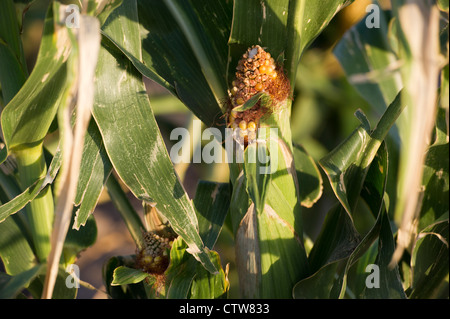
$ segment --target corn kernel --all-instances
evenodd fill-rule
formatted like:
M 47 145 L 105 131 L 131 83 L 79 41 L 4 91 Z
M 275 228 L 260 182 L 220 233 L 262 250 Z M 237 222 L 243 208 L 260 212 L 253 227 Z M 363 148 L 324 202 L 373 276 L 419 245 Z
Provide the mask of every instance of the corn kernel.
M 230 116 L 231 116 L 235 118 L 237 117 L 237 113 L 239 113 L 237 111 L 233 109 L 232 111 L 231 109 Z
M 277 77 L 277 72 L 273 72 L 271 75 L 272 79 L 276 79 Z
M 254 132 L 256 129 L 256 123 L 254 121 L 250 121 L 247 125 L 247 129 L 251 132 Z
M 258 83 L 255 85 L 255 89 L 258 91 L 260 91 L 264 88 L 263 87 L 262 83 Z
M 235 86 L 233 86 L 232 90 L 231 88 L 231 93 L 233 96 L 236 95 L 237 91 L 238 93 L 238 88 Z
M 261 74 L 265 74 L 267 71 L 267 67 L 264 65 L 263 65 L 259 67 L 259 71 Z
M 235 100 L 235 101 L 237 105 L 241 105 L 244 104 L 245 100 L 244 102 L 243 98 L 240 97 Z
M 239 128 L 244 131 L 245 130 L 247 129 L 247 122 L 244 120 L 242 120 L 239 124 Z
M 147 264 L 148 264 L 152 263 L 153 259 L 153 257 L 151 256 L 146 256 L 143 258 L 143 262 Z
M 157 256 L 154 258 L 154 262 L 157 263 L 161 262 L 162 261 L 162 257 L 161 256 Z

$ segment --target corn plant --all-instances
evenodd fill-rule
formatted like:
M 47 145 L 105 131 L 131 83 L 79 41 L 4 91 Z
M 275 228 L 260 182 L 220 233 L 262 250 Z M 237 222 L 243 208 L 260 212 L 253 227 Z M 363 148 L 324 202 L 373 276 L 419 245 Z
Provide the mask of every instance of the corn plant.
M 308 81 L 297 68 L 308 48 L 341 9 L 351 4 L 352 0 L 227 0 L 199 1 L 155 0 L 53 1 L 48 5 L 38 57 L 31 74 L 27 71 L 20 33 L 23 18 L 34 1 L 0 1 L 0 66 L 2 139 L 0 181 L 0 256 L 4 266 L 0 279 L 0 297 L 75 298 L 78 290 L 66 280 L 80 252 L 95 243 L 97 234 L 93 212 L 104 189 L 122 216 L 136 245 L 136 252 L 108 259 L 101 275 L 110 298 L 227 298 L 230 289 L 229 264 L 223 264 L 215 245 L 222 231 L 232 232 L 240 296 L 244 298 L 429 298 L 448 297 L 448 1 L 393 1 L 390 11 L 372 3 L 371 12 L 342 37 L 333 52 L 354 89 L 369 105 L 376 118 L 374 123 L 355 105 L 354 114 L 359 123 L 341 143 L 317 160 L 292 138 L 297 124 L 291 108 L 301 97 L 296 89 L 299 79 Z M 166 148 L 143 78 L 156 82 L 182 103 L 208 130 L 205 139 L 215 138 L 221 142 L 192 149 L 186 160 L 195 161 L 225 151 L 229 170 L 229 183 L 201 180 L 192 199 L 186 194 L 177 161 L 190 139 L 184 136 L 175 150 Z M 313 207 L 323 196 L 323 187 L 331 189 L 336 204 L 328 211 L 317 239 L 304 232 L 303 210 Z M 373 217 L 368 231 L 361 233 L 356 224 L 364 205 Z M 124 188 L 143 204 L 142 218 L 131 205 Z M 59 133 L 58 148 L 50 150 L 45 142 L 50 134 Z

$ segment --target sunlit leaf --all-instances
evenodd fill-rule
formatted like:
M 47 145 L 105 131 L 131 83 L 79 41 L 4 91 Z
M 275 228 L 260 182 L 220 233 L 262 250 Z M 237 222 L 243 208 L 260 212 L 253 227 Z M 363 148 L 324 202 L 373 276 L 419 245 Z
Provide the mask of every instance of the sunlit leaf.
M 93 114 L 103 138 L 108 155 L 117 173 L 134 194 L 138 198 L 149 203 L 155 203 L 159 211 L 169 220 L 172 227 L 189 245 L 189 249 L 209 271 L 215 272 L 215 268 L 206 254 L 204 245 L 198 233 L 198 224 L 192 204 L 177 177 L 161 136 L 149 103 L 141 77 L 132 64 L 110 43 L 106 40 L 100 53 L 96 83 L 96 97 Z
M 300 198 L 302 206 L 309 207 L 313 206 L 316 201 L 321 197 L 323 188 L 322 181 L 322 177 L 318 168 L 316 164 L 310 155 L 306 151 L 302 146 L 298 145 L 294 145 L 294 155 L 295 165 L 299 187 Z
M 113 277 L 113 281 L 111 282 L 111 286 L 125 285 L 130 284 L 138 283 L 149 277 L 149 274 L 137 269 L 131 268 L 124 266 L 118 266 L 114 271 Z
M 26 82 L 20 90 L 8 104 L 3 111 L 1 116 L 3 133 L 8 150 L 25 145 L 42 142 L 53 120 L 60 102 L 61 94 L 66 86 L 66 63 L 71 47 L 67 32 L 64 28 L 54 24 L 52 10 L 51 8 L 46 19 L 40 49 L 35 67 Z

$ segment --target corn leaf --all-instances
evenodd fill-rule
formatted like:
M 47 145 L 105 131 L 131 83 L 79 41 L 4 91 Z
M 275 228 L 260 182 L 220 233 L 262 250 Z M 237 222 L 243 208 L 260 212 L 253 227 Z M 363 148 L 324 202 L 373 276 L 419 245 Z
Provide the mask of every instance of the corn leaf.
M 142 299 L 147 297 L 147 296 L 143 281 L 138 282 L 135 278 L 138 277 L 143 278 L 144 276 L 142 272 L 133 268 L 134 264 L 134 256 L 114 256 L 105 263 L 103 267 L 103 278 L 105 283 L 106 291 L 111 298 L 118 299 Z M 122 278 L 126 278 L 137 283 L 124 285 L 112 285 L 113 281 L 119 282 Z M 121 268 L 118 274 L 122 273 L 120 279 L 115 273 L 115 269 Z
M 211 250 L 209 254 L 215 265 L 219 270 L 218 274 L 213 275 L 209 273 L 195 261 L 195 259 L 186 252 L 186 244 L 178 238 L 172 246 L 170 258 L 171 262 L 166 272 L 167 277 L 170 282 L 167 292 L 167 298 L 181 298 L 204 299 L 225 297 L 227 293 L 229 285 L 227 275 L 223 270 L 220 262 L 220 258 L 217 252 Z M 199 232 L 208 248 L 212 249 L 218 237 L 228 211 L 230 195 L 229 185 L 204 181 L 200 181 L 196 191 L 194 203 L 199 221 Z
M 116 44 L 142 74 L 162 85 L 178 98 L 193 111 L 196 116 L 209 126 L 221 124 L 221 107 L 225 99 L 227 86 L 225 80 L 227 57 L 227 50 L 226 45 L 231 24 L 231 6 L 232 2 L 218 1 L 202 3 L 196 1 L 179 3 L 168 1 L 138 1 L 136 7 L 136 1 L 127 1 L 112 14 L 117 20 L 120 12 L 131 19 L 121 18 L 126 26 L 136 31 L 130 34 L 140 35 L 140 50 L 123 45 L 118 33 L 105 32 L 112 42 Z M 196 35 L 191 34 L 194 29 Z
M 42 191 L 51 184 L 52 184 L 61 165 L 61 154 L 59 151 L 53 158 L 46 176 L 38 180 L 26 189 L 20 194 L 15 197 L 6 203 L 0 206 L 0 223 L 4 221 L 7 217 L 17 212 L 23 208 L 31 201 Z
M 12 217 L 7 219 L 0 224 L 0 257 L 5 268 L 6 273 L 13 276 L 21 273 L 30 269 L 36 265 L 36 257 L 33 250 L 24 233 L 23 232 L 23 228 L 19 227 L 19 225 Z
M 28 75 L 19 33 L 20 26 L 16 16 L 16 11 L 12 0 L 3 1 L 0 5 L 0 76 L 1 92 L 4 104 L 8 104 L 13 97 L 20 89 L 24 83 Z
M 138 199 L 151 203 L 155 203 L 160 211 L 170 222 L 173 229 L 188 243 L 190 252 L 210 271 L 217 271 L 206 254 L 204 245 L 198 233 L 198 224 L 192 204 L 177 177 L 164 144 L 150 106 L 141 77 L 129 60 L 125 57 L 109 42 L 105 39 L 103 48 L 100 52 L 99 62 L 97 70 L 96 95 L 93 115 L 101 132 L 107 153 L 117 173 Z
M 125 285 L 138 283 L 150 276 L 149 274 L 137 269 L 131 268 L 124 266 L 119 266 L 114 270 L 113 279 L 111 283 L 111 286 Z
M 29 285 L 32 280 L 41 272 L 43 266 L 37 265 L 25 271 L 20 273 L 13 276 L 7 275 L 3 273 L 0 273 L 0 299 L 12 299 L 16 297 L 25 287 Z
M 75 221 L 73 226 L 76 230 L 86 223 L 88 217 L 93 213 L 104 186 L 112 170 L 112 166 L 107 155 L 101 135 L 94 120 L 91 119 L 85 139 L 82 160 L 80 166 L 80 174 L 77 186 L 77 191 L 74 203 L 77 207 Z
M 418 230 L 421 231 L 426 227 L 432 224 L 449 210 L 449 145 L 447 136 L 447 126 L 445 118 L 446 111 L 439 107 L 436 122 L 436 127 L 435 132 L 436 138 L 433 144 L 428 148 L 424 165 L 422 184 L 423 190 L 422 195 L 422 202 L 419 220 Z
M 322 177 L 318 168 L 314 160 L 306 151 L 301 145 L 294 145 L 294 153 L 295 166 L 297 174 L 297 178 L 299 186 L 299 191 L 300 199 L 302 206 L 307 207 L 313 206 L 316 201 L 321 197 L 323 188 L 323 184 Z
M 414 244 L 411 260 L 412 274 L 413 281 L 412 281 L 410 298 L 416 298 L 420 299 L 427 298 L 448 298 L 448 281 L 449 267 L 448 268 L 449 256 L 448 252 L 449 244 L 449 223 L 448 213 L 435 223 L 427 227 L 420 232 Z
M 380 28 L 368 28 L 366 25 L 366 18 L 364 18 L 356 25 L 346 32 L 335 48 L 333 52 L 342 66 L 345 73 L 349 81 L 366 101 L 371 104 L 378 113 L 382 114 L 396 96 L 401 89 L 403 85 L 401 77 L 398 71 L 397 53 L 390 44 L 390 39 L 392 35 L 388 33 L 390 17 L 390 13 L 385 11 L 380 11 L 379 20 Z
M 351 216 L 357 202 L 365 176 L 374 157 L 379 147 L 405 106 L 400 99 L 401 91 L 380 119 L 375 130 L 371 132 L 369 123 L 365 115 L 358 111 L 356 114 L 361 121 L 361 125 L 344 141 L 332 151 L 318 162 L 324 170 L 328 177 L 331 185 L 336 196 L 348 213 Z
M 378 244 L 379 250 L 378 259 L 374 263 L 380 267 L 380 280 L 383 284 L 383 289 L 374 289 L 376 294 L 372 294 L 370 298 L 388 298 L 405 297 L 398 275 L 398 269 L 389 269 L 388 264 L 393 252 L 393 245 L 388 245 L 394 241 L 390 230 L 384 202 L 384 195 L 386 186 L 388 161 L 385 144 L 383 144 L 372 163 L 365 179 L 361 195 L 366 201 L 377 220 L 370 230 L 362 239 L 354 227 L 353 223 L 342 206 L 335 206 L 328 214 L 320 234 L 309 256 L 311 268 L 313 275 L 297 283 L 294 288 L 294 298 L 345 298 L 347 286 L 351 286 L 360 291 L 364 291 L 365 287 L 359 287 L 360 283 L 348 282 L 348 274 L 351 267 L 366 253 L 379 237 L 383 242 Z M 363 267 L 359 276 L 366 277 L 364 272 L 367 265 L 364 258 L 361 263 Z M 323 280 L 327 280 L 326 284 L 319 286 Z
M 8 104 L 2 112 L 1 120 L 5 143 L 9 151 L 14 148 L 41 142 L 46 135 L 54 118 L 61 99 L 61 95 L 65 87 L 66 71 L 66 62 L 71 48 L 69 39 L 64 29 L 56 25 L 53 19 L 52 6 L 50 6 L 49 13 L 46 17 L 42 40 L 35 67 L 27 80 L 21 89 Z

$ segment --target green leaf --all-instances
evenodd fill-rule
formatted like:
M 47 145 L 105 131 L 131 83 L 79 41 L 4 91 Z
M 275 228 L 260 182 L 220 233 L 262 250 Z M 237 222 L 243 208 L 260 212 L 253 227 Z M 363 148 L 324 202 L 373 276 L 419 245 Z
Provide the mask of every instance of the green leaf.
M 344 7 L 354 1 L 352 0 L 328 0 L 319 2 L 315 1 L 299 0 L 289 0 L 289 7 L 287 25 L 286 56 L 286 68 L 288 71 L 288 77 L 292 84 L 295 80 L 299 61 L 304 51 L 313 41 L 327 26 L 335 15 Z
M 43 267 L 40 265 L 38 265 L 26 271 L 20 273 L 13 276 L 10 276 L 0 272 L 0 299 L 11 299 L 16 297 L 23 289 L 27 287 L 32 280 L 40 273 Z
M 448 110 L 449 108 L 449 64 L 447 64 L 442 70 L 441 74 L 441 78 L 440 99 L 440 104 L 441 108 Z
M 366 25 L 366 19 L 364 18 L 346 33 L 333 51 L 343 68 L 346 75 L 350 82 L 367 102 L 371 104 L 378 113 L 382 113 L 394 99 L 402 87 L 402 81 L 400 75 L 395 69 L 395 64 L 397 60 L 396 54 L 389 44 L 388 25 L 390 18 L 390 13 L 385 11 L 380 11 L 380 28 L 368 28 Z
M 319 269 L 312 275 L 299 282 L 294 286 L 293 291 L 293 297 L 296 299 L 324 299 L 337 298 L 336 293 L 334 296 L 330 294 L 336 282 L 336 275 L 339 269 L 343 267 L 347 259 L 344 259 L 333 262 L 326 264 Z
M 391 269 L 390 264 L 395 248 L 393 235 L 391 229 L 390 222 L 387 214 L 383 214 L 382 219 L 378 247 L 378 254 L 374 264 L 379 267 L 379 287 L 369 288 L 367 286 L 363 294 L 363 298 L 378 299 L 404 299 L 407 298 L 403 289 L 398 270 L 398 266 L 396 265 Z
M 210 271 L 215 272 L 216 270 L 206 253 L 206 249 L 198 233 L 198 224 L 192 204 L 177 177 L 166 149 L 150 106 L 141 77 L 132 64 L 106 40 L 100 52 L 97 68 L 96 95 L 93 114 L 103 138 L 106 150 L 113 166 L 120 177 L 138 199 L 151 203 L 156 203 L 158 210 L 169 220 L 172 227 L 189 245 L 189 251 Z
M 113 277 L 113 281 L 111 282 L 111 286 L 125 285 L 138 283 L 144 280 L 149 277 L 149 274 L 140 270 L 123 266 L 118 266 L 114 271 Z
M 119 212 L 128 229 L 129 232 L 135 243 L 138 248 L 141 248 L 143 241 L 143 235 L 142 231 L 145 227 L 140 217 L 130 202 L 126 194 L 118 180 L 117 180 L 113 174 L 111 174 L 108 179 L 106 185 L 109 196 L 112 202 Z
M 367 28 L 366 23 L 367 16 L 349 30 L 345 34 L 336 46 L 333 52 L 343 68 L 348 80 L 357 91 L 372 107 L 377 114 L 382 114 L 396 97 L 404 85 L 399 71 L 400 65 L 398 58 L 398 38 L 395 33 L 395 24 L 390 12 L 380 10 L 379 18 L 380 28 Z M 409 125 L 406 115 L 402 113 L 389 133 L 387 143 L 390 155 L 390 171 L 397 171 L 398 165 L 397 155 L 402 139 Z M 388 187 L 388 194 L 391 202 L 390 209 L 395 209 L 397 176 L 390 173 Z
M 290 102 L 286 101 L 281 107 L 280 111 L 274 112 L 260 120 L 257 143 L 247 146 L 244 165 L 237 163 L 230 164 L 231 178 L 233 185 L 233 194 L 230 209 L 232 225 L 235 231 L 236 253 L 236 261 L 240 282 L 241 295 L 247 298 L 291 298 L 293 285 L 306 275 L 308 271 L 307 260 L 301 237 L 302 227 L 300 198 L 290 136 L 288 107 Z
M 53 16 L 53 6 L 50 6 L 45 22 L 41 44 L 35 67 L 27 80 L 20 90 L 8 104 L 3 111 L 1 118 L 2 126 L 5 142 L 9 150 L 31 144 L 36 143 L 40 143 L 46 135 L 53 120 L 60 102 L 61 96 L 66 84 L 66 61 L 69 55 L 71 46 L 69 38 L 66 29 L 55 23 Z
M 382 274 L 381 279 L 384 285 L 372 298 L 384 298 L 405 296 L 398 277 L 391 277 L 399 273 L 396 269 L 392 270 L 388 269 L 389 256 L 392 256 L 393 246 L 388 244 L 393 242 L 389 224 L 382 226 L 388 218 L 385 212 L 384 195 L 386 186 L 388 165 L 386 148 L 384 143 L 371 165 L 364 182 L 362 196 L 366 201 L 377 220 L 369 232 L 360 240 L 352 222 L 341 206 L 337 206 L 329 212 L 320 234 L 310 254 L 311 265 L 313 270 L 318 269 L 313 275 L 297 283 L 294 288 L 294 297 L 301 298 L 308 296 L 312 298 L 341 298 L 345 296 L 347 286 L 351 284 L 358 292 L 364 290 L 364 286 L 360 288 L 361 280 L 357 279 L 367 277 L 365 271 L 367 264 L 363 264 L 368 260 L 358 261 L 370 248 L 380 234 L 383 242 L 378 245 L 380 249 L 377 264 L 381 269 Z M 348 274 L 351 267 L 357 262 L 361 265 L 358 269 L 356 280 L 360 283 L 348 283 Z M 331 280 L 324 287 L 320 286 L 323 279 Z M 390 289 L 398 293 L 394 295 Z
M 142 299 L 147 298 L 145 287 L 143 282 L 121 286 L 113 286 L 111 283 L 113 282 L 115 270 L 120 267 L 124 267 L 123 271 L 127 271 L 127 269 L 131 269 L 130 271 L 135 272 L 133 271 L 137 269 L 133 269 L 135 256 L 116 256 L 111 258 L 104 264 L 102 272 L 106 290 L 109 296 L 114 299 Z
M 184 299 L 188 298 L 191 285 L 196 275 L 197 268 L 197 264 L 194 259 L 189 258 L 189 254 L 186 253 L 186 245 L 180 237 L 173 242 L 170 253 L 170 263 L 168 268 L 165 273 L 170 284 L 170 285 L 167 289 L 167 299 Z
M 12 0 L 4 0 L 0 5 L 0 76 L 1 92 L 4 104 L 8 104 L 13 97 L 20 89 L 24 83 L 28 75 L 19 32 L 20 32 L 19 22 L 17 20 L 16 11 Z
M 221 269 L 217 275 L 213 275 L 208 272 L 203 268 L 197 267 L 196 275 L 192 283 L 190 294 L 190 299 L 211 299 L 226 298 L 228 293 L 229 285 L 227 275 L 221 267 L 221 263 L 219 254 L 214 251 L 210 251 L 210 256 L 217 269 Z
M 0 223 L 4 221 L 7 217 L 17 212 L 23 208 L 31 201 L 37 196 L 50 184 L 52 184 L 61 165 L 61 154 L 59 151 L 53 158 L 47 174 L 46 176 L 38 180 L 33 184 L 26 189 L 20 194 L 8 202 L 0 206 Z
M 361 241 L 361 237 L 355 228 L 352 221 L 349 217 L 344 208 L 340 205 L 336 205 L 328 212 L 320 233 L 308 257 L 310 266 L 311 273 L 315 272 L 325 265 L 342 259 L 347 257 L 351 254 Z
M 214 251 L 209 251 L 210 257 L 219 271 L 217 274 L 212 274 L 205 270 L 186 250 L 187 246 L 180 237 L 173 242 L 170 257 L 171 262 L 166 272 L 168 282 L 170 283 L 167 289 L 167 298 L 172 299 L 188 298 L 197 299 L 211 299 L 224 297 L 227 293 L 229 284 L 225 274 L 221 266 L 219 255 Z
M 163 85 L 175 95 L 200 119 L 208 126 L 213 126 L 221 123 L 221 107 L 224 101 L 227 86 L 225 77 L 227 64 L 227 50 L 226 45 L 231 24 L 231 8 L 232 2 L 216 1 L 204 3 L 195 1 L 184 2 L 175 6 L 169 5 L 162 1 L 138 1 L 138 8 L 140 27 L 140 31 L 142 35 L 142 64 L 136 67 L 143 74 Z M 195 35 L 190 34 L 190 30 L 195 30 Z M 200 47 L 193 47 L 200 42 Z M 179 16 L 181 11 L 185 16 Z M 182 6 L 186 11 L 180 10 Z
M 419 231 L 430 225 L 442 216 L 449 211 L 449 142 L 445 144 L 438 144 L 433 145 L 428 149 L 423 172 L 422 184 L 424 188 L 423 192 L 423 196 L 419 222 Z
M 95 244 L 97 237 L 97 228 L 95 220 L 93 216 L 90 216 L 86 221 L 84 225 L 81 229 L 77 230 L 74 227 L 75 221 L 73 217 L 72 219 L 71 226 L 68 231 L 64 242 L 63 253 L 63 257 L 66 264 L 74 263 L 76 259 L 80 252 Z M 75 214 L 72 215 L 75 216 Z
M 246 185 L 248 196 L 234 195 L 235 200 L 240 200 L 241 210 L 231 211 L 233 224 L 238 225 L 236 231 L 236 262 L 239 273 L 241 294 L 248 298 L 290 298 L 293 285 L 306 275 L 307 271 L 306 255 L 300 235 L 302 234 L 301 209 L 296 184 L 296 175 L 293 156 L 288 146 L 273 131 L 266 135 L 260 132 L 257 140 L 266 141 L 265 145 L 259 142 L 248 146 L 245 165 L 241 181 L 241 177 L 234 181 L 235 187 L 234 192 L 241 193 L 245 191 L 241 188 Z M 270 156 L 269 162 L 263 165 L 260 155 L 266 155 L 267 151 Z M 258 152 L 256 162 L 251 164 L 250 157 L 251 152 Z M 248 207 L 246 211 L 242 211 L 242 207 Z M 263 167 L 264 172 L 259 171 Z M 232 199 L 232 209 L 234 204 Z
M 186 38 L 200 66 L 202 72 L 216 100 L 219 105 L 227 96 L 227 87 L 223 72 L 226 59 L 221 59 L 224 55 L 222 52 L 213 50 L 215 42 L 210 40 L 211 31 L 207 32 L 197 15 L 192 5 L 194 2 L 166 0 L 164 2 Z M 227 35 L 226 33 L 221 35 L 223 40 Z M 208 12 L 203 10 L 200 13 L 206 14 Z M 219 30 L 226 32 L 227 30 Z M 214 28 L 217 29 L 217 24 Z
M 344 296 L 348 271 L 350 267 L 370 246 L 381 230 L 384 213 L 382 204 L 384 196 L 385 175 L 387 171 L 387 160 L 373 162 L 380 150 L 381 142 L 404 107 L 400 103 L 400 92 L 394 101 L 382 116 L 375 130 L 371 133 L 368 121 L 362 113 L 356 113 L 362 124 L 343 142 L 319 162 L 329 178 L 332 187 L 342 206 L 338 206 L 331 210 L 317 241 L 310 253 L 309 259 L 313 270 L 333 261 L 350 256 L 343 273 L 340 274 L 330 296 Z M 354 227 L 351 216 L 355 213 L 356 204 L 362 189 L 363 195 L 372 194 L 366 197 L 368 203 L 374 216 L 378 216 L 376 223 L 363 240 L 359 242 L 359 236 Z M 386 246 L 378 257 L 389 255 L 390 246 Z M 385 233 L 385 241 L 393 240 L 389 228 L 389 233 Z M 385 273 L 386 278 L 395 274 L 396 269 Z M 368 184 L 363 185 L 367 177 L 369 177 Z M 349 216 L 342 216 L 344 209 Z M 335 225 L 341 225 L 340 229 L 335 229 Z M 400 297 L 404 290 L 398 290 Z M 382 159 L 388 157 L 380 155 Z M 386 261 L 386 256 L 382 261 Z
M 235 75 L 235 69 L 238 61 L 246 50 L 253 45 L 259 45 L 264 48 L 277 60 L 282 56 L 286 48 L 287 24 L 289 9 L 289 0 L 275 1 L 276 0 L 254 1 L 238 0 L 234 1 L 233 16 L 233 23 L 230 37 L 228 42 L 230 50 L 230 60 L 228 72 L 229 76 L 228 82 L 231 82 Z
M 30 269 L 36 265 L 36 257 L 32 247 L 27 239 L 26 235 L 23 228 L 19 227 L 19 224 L 11 217 L 0 223 L 0 256 L 6 272 L 10 275 L 14 276 Z
M 206 181 L 200 181 L 197 187 L 193 203 L 196 210 L 199 226 L 199 233 L 207 248 L 212 249 L 220 233 L 223 224 L 228 212 L 230 203 L 231 191 L 229 184 L 218 183 Z
M 323 185 L 322 177 L 318 168 L 315 162 L 311 156 L 307 153 L 303 146 L 294 144 L 294 155 L 295 165 L 299 187 L 300 199 L 302 206 L 307 207 L 312 207 L 317 200 L 321 197 L 322 193 Z
M 389 263 L 393 253 L 394 247 L 393 243 L 394 241 L 390 225 L 389 217 L 386 211 L 384 200 L 384 196 L 386 189 L 388 173 L 388 158 L 386 145 L 382 144 L 368 171 L 361 194 L 362 197 L 371 209 L 373 215 L 377 217 L 375 224 L 351 255 L 347 264 L 345 272 L 345 277 L 351 265 L 366 252 L 374 241 L 378 238 L 378 255 L 374 262 L 380 269 L 380 289 L 370 289 L 372 293 L 366 294 L 371 298 L 405 298 L 405 294 L 399 277 L 397 265 L 391 270 Z M 345 285 L 345 280 L 344 285 L 341 291 L 341 297 L 343 296 Z M 360 276 L 366 277 L 368 275 L 360 273 Z M 363 264 L 364 272 L 367 264 Z
M 89 216 L 93 213 L 104 186 L 112 170 L 112 166 L 107 155 L 101 135 L 94 120 L 91 120 L 85 137 L 82 160 L 80 167 L 80 174 L 77 186 L 77 192 L 74 204 L 77 206 L 75 221 L 73 227 L 76 229 L 85 224 Z
M 228 281 L 221 265 L 219 255 L 214 251 L 209 252 L 211 258 L 220 273 L 214 275 L 210 274 L 202 267 L 198 263 L 195 259 L 186 252 L 186 245 L 182 240 L 176 239 L 172 246 L 170 258 L 171 262 L 166 272 L 170 284 L 167 290 L 168 298 L 218 298 L 224 296 L 228 290 Z M 218 237 L 228 211 L 230 192 L 229 185 L 203 181 L 200 181 L 195 194 L 194 205 L 196 209 L 199 222 L 199 232 L 208 248 L 212 249 Z
M 449 222 L 447 213 L 443 220 L 438 221 L 422 230 L 419 234 L 413 248 L 411 258 L 412 276 L 413 280 L 409 297 L 418 299 L 429 298 L 448 298 L 449 252 Z
M 364 173 L 361 164 L 362 157 L 364 156 L 366 147 L 370 138 L 370 126 L 366 118 L 357 129 L 338 146 L 319 161 L 319 163 L 327 175 L 334 192 L 342 205 L 351 216 L 354 206 L 359 195 L 359 190 L 362 185 Z
M 406 105 L 400 99 L 402 90 L 381 117 L 375 129 L 370 133 L 370 125 L 367 119 L 361 112 L 357 111 L 356 115 L 361 120 L 361 125 L 344 141 L 332 151 L 319 161 L 320 164 L 329 178 L 331 186 L 337 197 L 350 216 L 352 215 L 356 204 L 366 175 L 371 163 L 383 141 L 391 128 Z
M 242 105 L 237 107 L 233 108 L 233 110 L 239 112 L 243 112 L 253 107 L 258 101 L 263 100 L 262 104 L 263 106 L 265 102 L 270 102 L 270 97 L 267 93 L 261 92 L 259 93 L 258 93 L 253 96 Z
M 245 161 L 244 166 L 244 173 L 246 177 L 246 190 L 255 206 L 256 211 L 259 213 L 263 212 L 265 205 L 267 193 L 272 176 L 271 172 L 266 172 L 269 162 L 264 165 L 260 162 L 261 155 L 267 158 L 268 149 L 262 144 L 258 143 L 254 143 L 246 147 L 244 157 Z
M 449 9 L 449 1 L 447 0 L 438 0 L 437 2 L 440 9 L 440 10 L 445 11 L 448 13 Z
M 106 20 L 113 10 L 119 6 L 124 1 L 122 0 L 103 0 L 99 1 L 95 0 L 89 0 L 87 5 L 87 9 L 86 10 L 88 14 L 92 14 L 96 16 L 99 20 L 100 21 L 100 25 L 103 25 Z

